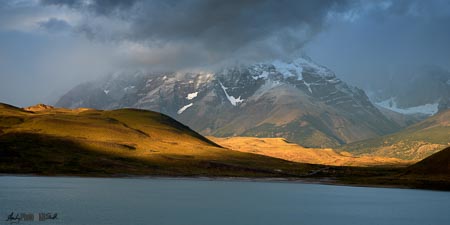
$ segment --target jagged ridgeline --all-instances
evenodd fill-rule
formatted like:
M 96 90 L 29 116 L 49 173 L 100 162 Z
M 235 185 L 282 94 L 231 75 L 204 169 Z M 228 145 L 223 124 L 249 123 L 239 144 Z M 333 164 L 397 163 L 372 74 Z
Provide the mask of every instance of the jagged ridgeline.
M 374 92 L 371 97 L 376 104 L 385 108 L 405 114 L 422 114 L 429 116 L 450 108 L 450 71 L 436 66 L 417 67 L 413 72 L 408 73 L 409 77 L 402 76 L 394 77 L 392 81 L 389 85 L 386 85 Z
M 317 64 L 307 58 L 298 58 L 291 61 L 277 61 L 247 65 L 237 65 L 228 67 L 215 72 L 175 73 L 147 74 L 143 73 L 115 75 L 97 81 L 80 84 L 61 97 L 56 106 L 72 108 L 85 107 L 101 109 L 112 109 L 129 107 L 153 110 L 167 114 L 204 135 L 231 136 L 280 137 L 307 147 L 330 147 L 391 133 L 401 128 L 398 124 L 386 118 L 369 100 L 364 91 L 346 84 L 327 68 Z

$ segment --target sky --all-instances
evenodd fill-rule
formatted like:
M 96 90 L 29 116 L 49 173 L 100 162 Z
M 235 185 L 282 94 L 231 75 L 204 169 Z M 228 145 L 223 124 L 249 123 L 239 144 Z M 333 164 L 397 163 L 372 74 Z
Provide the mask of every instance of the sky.
M 382 0 L 376 1 L 360 0 L 147 0 L 0 0 L 0 102 L 21 106 L 33 105 L 40 102 L 51 103 L 75 85 L 119 71 L 138 70 L 155 71 L 210 70 L 236 62 L 250 63 L 278 59 L 290 59 L 306 54 L 316 62 L 331 69 L 343 80 L 367 90 L 378 88 L 393 80 L 408 79 L 412 71 L 419 66 L 430 65 L 450 70 L 450 0 Z

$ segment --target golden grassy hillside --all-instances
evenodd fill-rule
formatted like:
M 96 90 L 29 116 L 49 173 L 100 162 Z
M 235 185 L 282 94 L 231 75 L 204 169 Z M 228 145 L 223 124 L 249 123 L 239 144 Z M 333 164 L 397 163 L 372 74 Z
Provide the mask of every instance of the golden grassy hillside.
M 217 176 L 295 176 L 304 174 L 318 166 L 294 163 L 255 154 L 233 151 L 221 147 L 167 116 L 155 112 L 133 109 L 123 109 L 108 111 L 89 109 L 78 109 L 72 110 L 39 105 L 23 109 L 0 103 L 0 173 L 31 173 L 40 174 L 111 175 L 118 174 L 196 176 L 200 175 Z
M 331 149 L 306 148 L 299 145 L 287 142 L 284 138 L 265 138 L 243 137 L 220 138 L 214 137 L 209 137 L 209 139 L 224 147 L 238 151 L 258 154 L 278 158 L 295 162 L 339 166 L 404 166 L 414 162 L 394 158 L 365 156 L 357 157 L 345 152 L 337 152 Z

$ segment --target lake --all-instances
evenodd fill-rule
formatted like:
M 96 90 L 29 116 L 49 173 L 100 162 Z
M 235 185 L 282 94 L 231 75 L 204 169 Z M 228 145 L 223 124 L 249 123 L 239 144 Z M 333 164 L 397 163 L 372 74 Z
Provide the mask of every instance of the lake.
M 57 219 L 38 222 L 21 220 L 20 224 L 24 224 L 113 225 L 250 225 L 263 225 L 267 224 L 280 225 L 352 224 L 377 225 L 390 224 L 401 225 L 450 224 L 450 192 L 403 189 L 355 187 L 312 184 L 293 182 L 279 182 L 191 179 L 137 178 L 83 178 L 61 177 L 32 177 L 0 176 L 0 224 L 10 224 L 5 221 L 11 212 L 20 213 L 57 213 Z

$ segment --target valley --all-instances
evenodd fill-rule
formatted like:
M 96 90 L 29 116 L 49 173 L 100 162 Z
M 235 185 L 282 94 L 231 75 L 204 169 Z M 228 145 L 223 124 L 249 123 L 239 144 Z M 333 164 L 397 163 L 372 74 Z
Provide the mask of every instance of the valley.
M 330 148 L 323 149 L 317 148 L 306 148 L 294 143 L 291 143 L 281 138 L 265 138 L 243 137 L 232 137 L 226 138 L 208 137 L 209 139 L 222 146 L 233 150 L 263 155 L 295 162 L 335 166 L 356 166 L 360 167 L 381 166 L 403 167 L 414 163 L 416 161 L 410 160 L 403 160 L 396 158 L 392 158 L 376 156 L 365 156 L 357 157 L 348 152 L 338 152 Z

